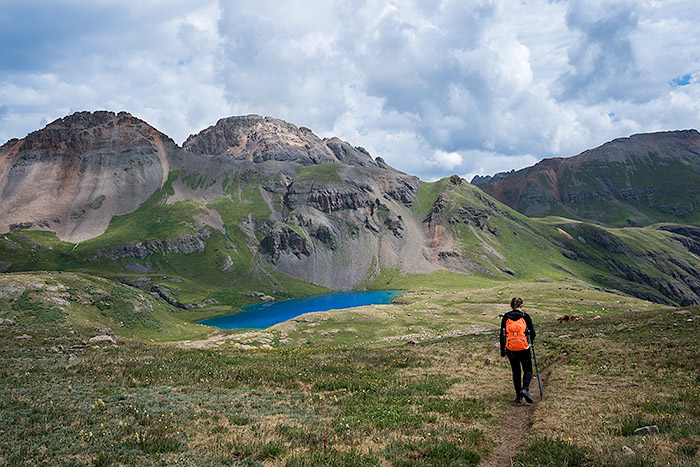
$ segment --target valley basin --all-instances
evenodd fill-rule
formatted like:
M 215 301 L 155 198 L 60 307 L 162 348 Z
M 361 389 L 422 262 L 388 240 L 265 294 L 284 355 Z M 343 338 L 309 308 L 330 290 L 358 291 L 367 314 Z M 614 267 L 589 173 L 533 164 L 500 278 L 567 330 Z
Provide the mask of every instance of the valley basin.
M 241 311 L 237 313 L 198 321 L 196 323 L 223 329 L 265 329 L 276 324 L 292 319 L 304 313 L 326 311 L 336 309 L 341 309 L 379 304 L 389 304 L 402 291 L 394 290 L 386 291 L 344 291 L 274 302 L 257 304 L 241 307 Z

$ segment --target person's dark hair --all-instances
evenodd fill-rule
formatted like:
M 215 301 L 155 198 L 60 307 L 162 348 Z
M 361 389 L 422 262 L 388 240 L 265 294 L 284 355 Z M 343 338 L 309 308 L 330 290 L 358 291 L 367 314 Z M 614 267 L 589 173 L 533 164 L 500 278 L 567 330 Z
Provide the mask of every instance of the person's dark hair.
M 522 307 L 523 303 L 523 302 L 522 298 L 518 297 L 513 297 L 510 304 L 511 305 L 511 309 L 514 310 Z

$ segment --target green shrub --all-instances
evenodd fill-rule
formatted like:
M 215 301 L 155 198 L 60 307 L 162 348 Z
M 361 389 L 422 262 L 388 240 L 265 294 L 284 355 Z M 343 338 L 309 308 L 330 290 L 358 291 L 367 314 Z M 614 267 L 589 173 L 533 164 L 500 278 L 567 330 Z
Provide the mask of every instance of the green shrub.
M 389 458 L 394 466 L 401 467 L 411 467 L 430 466 L 441 467 L 474 466 L 478 465 L 481 459 L 477 453 L 466 447 L 460 445 L 453 441 L 438 439 L 426 439 L 419 441 L 400 441 L 392 443 L 383 453 L 385 457 Z
M 371 453 L 361 454 L 353 450 L 346 452 L 339 452 L 332 449 L 325 449 L 321 450 L 313 450 L 307 453 L 293 455 L 287 461 L 285 467 L 309 467 L 313 466 L 336 467 L 372 467 L 381 465 L 379 458 L 375 455 Z
M 40 323 L 55 323 L 64 322 L 67 314 L 58 307 L 50 305 L 45 305 L 40 302 L 32 301 L 30 297 L 30 292 L 26 289 L 12 304 L 13 311 L 23 312 L 27 316 L 33 318 L 32 321 Z
M 275 441 L 270 441 L 260 446 L 257 453 L 256 457 L 261 460 L 270 459 L 276 458 L 285 452 L 286 450 L 285 446 L 279 442 Z
M 635 429 L 654 424 L 649 420 L 645 418 L 644 414 L 636 413 L 625 417 L 617 419 L 617 426 L 613 430 L 613 434 L 621 436 L 633 436 Z
M 570 442 L 565 441 L 544 436 L 540 436 L 532 439 L 524 453 L 520 454 L 516 457 L 517 461 L 522 465 L 549 466 L 574 467 L 587 465 L 586 462 L 588 453 L 585 449 Z

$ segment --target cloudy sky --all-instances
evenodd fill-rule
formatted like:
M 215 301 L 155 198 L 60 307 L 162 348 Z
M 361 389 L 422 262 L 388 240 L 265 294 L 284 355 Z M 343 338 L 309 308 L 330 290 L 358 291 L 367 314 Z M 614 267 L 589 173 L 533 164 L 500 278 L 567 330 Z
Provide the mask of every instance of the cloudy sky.
M 252 113 L 273 116 L 313 130 L 318 136 L 338 136 L 383 158 L 391 165 L 428 181 L 456 173 L 470 180 L 474 174 L 489 174 L 530 165 L 545 157 L 573 155 L 617 137 L 643 132 L 700 127 L 700 3 L 695 0 L 395 0 L 249 0 L 1 0 L 0 15 L 0 143 L 38 129 L 53 120 L 79 110 L 127 110 L 182 143 L 187 136 L 215 123 L 219 118 Z

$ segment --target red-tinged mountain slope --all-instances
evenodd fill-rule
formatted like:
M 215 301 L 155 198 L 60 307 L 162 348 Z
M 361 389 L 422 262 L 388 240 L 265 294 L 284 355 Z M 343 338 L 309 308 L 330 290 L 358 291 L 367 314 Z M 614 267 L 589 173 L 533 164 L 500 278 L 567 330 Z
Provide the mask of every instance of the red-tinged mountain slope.
M 546 159 L 531 167 L 507 174 L 499 174 L 493 177 L 475 177 L 473 182 L 502 202 L 529 216 L 539 217 L 555 215 L 593 221 L 614 226 L 647 225 L 659 222 L 678 222 L 696 224 L 700 221 L 700 133 L 695 130 L 678 131 L 643 134 L 617 139 L 573 157 Z
M 180 150 L 171 139 L 146 123 L 124 112 L 117 114 L 100 110 L 100 112 L 81 112 L 59 119 L 21 139 L 10 140 L 0 149 L 0 232 L 6 232 L 19 224 L 56 232 L 60 239 L 76 242 L 95 237 L 104 232 L 113 216 L 132 212 L 167 181 L 170 154 Z

